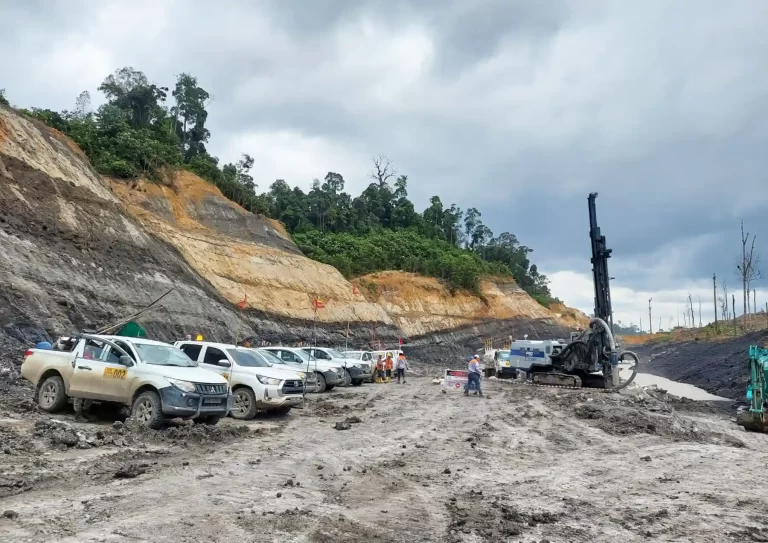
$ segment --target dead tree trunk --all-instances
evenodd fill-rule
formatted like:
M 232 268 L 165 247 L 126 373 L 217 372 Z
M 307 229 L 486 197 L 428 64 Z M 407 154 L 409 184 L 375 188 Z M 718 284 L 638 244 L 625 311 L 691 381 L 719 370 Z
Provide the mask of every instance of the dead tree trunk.
M 702 327 L 702 322 L 701 309 L 702 307 L 700 295 L 698 300 L 699 320 L 699 327 Z
M 695 316 L 692 301 L 692 297 L 691 293 L 688 293 L 689 311 L 690 311 L 691 325 L 692 328 L 695 328 Z
M 734 332 L 735 336 L 738 332 L 737 331 L 737 326 L 735 310 L 732 309 L 733 319 L 734 328 Z M 735 296 L 736 295 L 732 294 L 732 308 L 735 307 Z
M 649 330 L 650 334 L 653 334 L 652 325 L 652 315 L 651 304 L 652 298 L 649 298 Z
M 717 293 L 716 278 L 716 274 L 713 273 L 713 293 L 714 315 L 714 323 L 715 331 L 717 334 L 718 328 L 718 323 L 717 300 Z

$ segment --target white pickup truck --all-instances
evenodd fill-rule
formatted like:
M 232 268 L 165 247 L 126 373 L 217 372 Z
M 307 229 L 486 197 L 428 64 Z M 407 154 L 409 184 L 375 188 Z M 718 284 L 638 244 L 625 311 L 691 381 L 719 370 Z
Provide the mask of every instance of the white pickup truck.
M 294 406 L 300 405 L 303 401 L 306 373 L 290 369 L 274 367 L 258 353 L 250 349 L 229 344 L 195 341 L 178 341 L 173 345 L 204 367 L 220 374 L 229 380 L 234 398 L 231 414 L 233 418 L 245 420 L 253 419 L 259 410 L 286 415 Z
M 70 398 L 83 398 L 129 406 L 131 410 L 131 418 L 150 428 L 160 428 L 167 418 L 185 418 L 208 424 L 215 424 L 228 413 L 232 401 L 227 380 L 213 372 L 201 368 L 180 351 L 165 343 L 140 338 L 83 334 L 74 338 L 61 338 L 56 344 L 72 346 L 70 350 L 29 349 L 21 366 L 21 375 L 36 386 L 36 397 L 41 410 L 53 413 L 63 409 Z

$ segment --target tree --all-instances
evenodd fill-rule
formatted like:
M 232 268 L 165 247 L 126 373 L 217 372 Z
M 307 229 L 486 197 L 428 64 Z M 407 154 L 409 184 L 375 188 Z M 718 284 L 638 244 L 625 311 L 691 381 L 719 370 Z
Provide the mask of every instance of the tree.
M 6 89 L 4 88 L 0 88 L 0 105 L 9 106 L 10 106 L 10 104 L 6 97 Z
M 473 248 L 472 237 L 481 216 L 481 213 L 476 208 L 472 207 L 467 210 L 464 217 L 465 235 L 465 248 Z
M 173 117 L 170 129 L 179 137 L 181 153 L 185 156 L 185 162 L 190 162 L 194 156 L 205 152 L 204 144 L 209 140 L 210 133 L 205 126 L 208 114 L 207 107 L 212 99 L 209 93 L 199 86 L 197 78 L 186 73 L 182 73 L 177 76 L 177 81 L 172 94 L 175 100 L 176 104 L 171 110 Z
M 748 247 L 750 235 L 747 231 L 745 235 L 743 221 L 741 221 L 741 233 L 742 253 L 741 262 L 736 266 L 742 280 L 743 292 L 743 311 L 745 318 L 748 318 L 750 301 L 749 296 L 750 285 L 753 280 L 760 278 L 761 274 L 759 267 L 759 255 L 754 255 L 754 248 L 756 235 L 752 235 L 751 245 Z
M 75 104 L 75 108 L 72 113 L 73 118 L 83 119 L 87 117 L 92 114 L 92 109 L 90 93 L 86 90 L 80 93 L 77 98 Z
M 371 174 L 371 178 L 377 182 L 380 188 L 382 188 L 387 184 L 388 180 L 396 175 L 396 171 L 391 162 L 385 155 L 380 155 L 373 158 L 372 161 L 374 165 L 375 171 Z
M 167 96 L 168 88 L 149 83 L 146 77 L 142 72 L 135 70 L 131 67 L 123 67 L 107 77 L 97 89 L 103 92 L 110 102 L 123 109 L 130 111 L 131 126 L 136 129 L 149 127 L 156 121 L 165 117 L 167 112 L 159 106 Z
M 713 288 L 714 320 L 715 332 L 718 333 L 718 301 L 717 292 L 716 275 L 717 274 L 713 273 Z
M 648 303 L 649 303 L 648 307 L 649 313 L 649 333 L 653 335 L 652 324 L 652 307 L 651 303 L 653 298 L 649 298 Z
M 691 328 L 695 328 L 695 317 L 692 300 L 692 296 L 691 293 L 688 293 L 688 307 L 690 314 L 690 318 Z

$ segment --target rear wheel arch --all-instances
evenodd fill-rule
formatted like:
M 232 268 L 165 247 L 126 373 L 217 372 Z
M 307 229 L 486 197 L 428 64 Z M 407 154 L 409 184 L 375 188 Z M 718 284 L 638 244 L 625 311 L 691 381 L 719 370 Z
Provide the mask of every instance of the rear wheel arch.
M 57 376 L 63 379 L 62 373 L 55 369 L 48 369 L 42 373 L 38 380 L 36 387 L 36 393 L 37 393 L 45 380 L 53 376 Z M 66 388 L 66 381 L 65 386 Z M 68 390 L 65 391 L 68 392 Z

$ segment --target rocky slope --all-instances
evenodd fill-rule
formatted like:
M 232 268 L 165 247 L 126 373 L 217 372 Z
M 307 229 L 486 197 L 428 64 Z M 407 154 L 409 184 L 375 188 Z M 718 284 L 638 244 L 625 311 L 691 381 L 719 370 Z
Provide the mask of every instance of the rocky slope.
M 453 294 L 437 279 L 404 272 L 387 271 L 368 275 L 353 281 L 366 298 L 382 306 L 405 335 L 413 338 L 477 328 L 504 328 L 517 321 L 534 322 L 559 328 L 566 327 L 574 328 L 589 325 L 586 316 L 559 303 L 554 311 L 541 306 L 526 293 L 511 279 L 483 280 L 480 287 L 481 297 L 467 292 L 457 292 Z
M 207 338 L 228 341 L 252 335 L 269 342 L 310 340 L 312 325 L 312 297 L 319 296 L 326 304 L 317 314 L 319 341 L 341 344 L 348 322 L 356 343 L 370 340 L 373 328 L 379 339 L 391 343 L 399 337 L 418 339 L 496 335 L 504 337 L 521 329 L 548 335 L 579 323 L 579 315 L 563 307 L 552 312 L 538 305 L 511 282 L 484 282 L 483 298 L 460 293 L 453 297 L 436 280 L 395 272 L 364 278 L 355 289 L 335 268 L 304 258 L 279 223 L 251 214 L 224 198 L 216 188 L 189 173 L 180 172 L 164 186 L 140 181 L 127 184 L 103 179 L 93 170 L 79 148 L 56 131 L 0 107 L 0 350 L 15 348 L 62 333 L 99 326 L 136 311 L 172 287 L 176 290 L 160 306 L 140 319 L 154 337 L 170 340 L 188 333 L 203 333 Z M 247 307 L 241 311 L 234 306 L 245 298 Z

